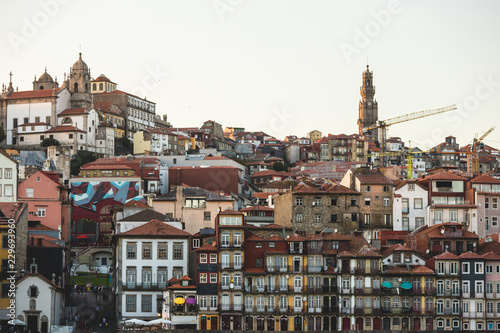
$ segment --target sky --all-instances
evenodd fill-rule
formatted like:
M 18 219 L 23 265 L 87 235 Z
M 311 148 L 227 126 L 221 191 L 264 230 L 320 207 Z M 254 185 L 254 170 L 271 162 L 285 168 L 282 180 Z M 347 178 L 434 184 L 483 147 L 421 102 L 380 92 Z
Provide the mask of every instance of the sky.
M 0 14 L 1 40 L 0 83 L 9 84 L 9 72 L 13 72 L 13 83 L 20 91 L 32 89 L 32 80 L 44 73 L 44 68 L 61 82 L 81 51 L 94 79 L 102 73 L 119 85 L 118 89 L 146 98 L 157 104 L 157 114 L 166 114 L 173 127 L 201 126 L 205 120 L 215 120 L 223 126 L 243 127 L 248 131 L 261 130 L 281 140 L 287 135 L 304 136 L 314 129 L 324 134 L 357 133 L 358 106 L 363 73 L 368 63 L 373 74 L 380 120 L 419 111 L 457 104 L 457 110 L 389 127 L 388 136 L 400 137 L 407 145 L 429 148 L 443 142 L 446 136 L 454 135 L 461 146 L 469 144 L 476 135 L 481 135 L 499 122 L 500 90 L 500 32 L 500 1 L 439 1 L 235 0 L 80 1 L 75 0 L 4 1 Z M 488 145 L 500 148 L 500 127 L 483 140 Z

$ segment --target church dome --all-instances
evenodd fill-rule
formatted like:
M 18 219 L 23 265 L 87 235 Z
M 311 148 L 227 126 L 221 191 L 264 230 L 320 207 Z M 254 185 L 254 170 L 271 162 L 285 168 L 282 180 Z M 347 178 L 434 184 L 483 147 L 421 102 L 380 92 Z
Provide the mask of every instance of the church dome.
M 72 68 L 73 71 L 86 71 L 88 70 L 88 66 L 87 65 L 82 59 L 82 54 L 80 51 L 79 56 L 79 58 L 74 64 Z
M 103 74 L 102 74 L 93 81 L 104 82 L 111 82 L 109 78 L 108 78 Z
M 45 71 L 39 78 L 38 81 L 40 83 L 44 82 L 50 83 L 54 82 L 52 77 L 47 73 L 46 68 Z

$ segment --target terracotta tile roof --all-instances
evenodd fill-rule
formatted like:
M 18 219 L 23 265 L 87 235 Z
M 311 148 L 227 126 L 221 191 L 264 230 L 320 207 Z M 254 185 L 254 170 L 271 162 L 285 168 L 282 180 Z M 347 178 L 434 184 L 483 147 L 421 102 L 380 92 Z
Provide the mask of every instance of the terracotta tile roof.
M 365 246 L 369 246 L 369 244 L 365 238 L 361 235 L 358 235 L 352 234 L 350 235 L 346 235 L 344 236 L 351 240 L 350 244 L 349 242 L 350 248 L 350 249 L 354 251 L 358 251 Z
M 28 230 L 39 230 L 50 231 L 54 231 L 57 229 L 54 229 L 42 224 L 41 224 L 36 227 L 29 227 Z
M 158 220 L 153 220 L 140 226 L 125 232 L 117 235 L 118 237 L 127 236 L 139 236 L 137 237 L 146 236 L 152 236 L 163 237 L 167 236 L 172 237 L 188 237 L 192 234 L 174 227 L 167 224 Z
M 442 172 L 425 177 L 425 179 L 436 180 L 467 180 L 467 178 L 465 177 L 460 176 L 453 173 L 444 171 L 445 172 Z
M 166 288 L 167 289 L 196 289 L 196 286 L 194 285 L 182 286 L 181 283 L 177 283 L 171 286 Z
M 154 103 L 138 96 L 131 94 L 120 90 L 116 90 L 111 92 L 106 92 L 98 94 L 99 95 L 126 95 L 134 97 L 143 101 L 148 101 L 146 102 Z
M 0 202 L 0 212 L 5 216 L 1 218 L 0 219 L 13 219 L 18 220 L 18 216 L 28 204 L 29 203 L 23 203 L 19 202 L 15 203 L 7 202 Z
M 174 277 L 172 277 L 172 278 L 167 281 L 167 282 L 171 283 L 175 283 L 180 281 L 178 278 Z
M 40 235 L 32 235 L 34 236 L 31 236 L 35 238 L 34 243 L 32 246 L 30 241 L 28 244 L 28 246 L 33 247 L 47 247 L 58 248 L 62 248 L 64 247 L 60 245 L 55 243 L 52 241 Z M 41 246 L 39 243 L 39 239 L 41 239 Z
M 76 131 L 79 132 L 86 133 L 86 132 L 77 128 L 73 126 L 67 125 L 61 125 L 52 128 L 46 131 L 47 133 L 50 132 L 72 132 Z
M 305 236 L 306 241 L 321 241 L 323 238 L 321 234 L 309 234 Z
M 184 277 L 181 277 L 180 281 L 191 281 L 193 280 L 186 275 L 182 276 Z
M 262 171 L 259 171 L 255 172 L 250 176 L 254 178 L 256 177 L 273 176 L 292 177 L 293 177 L 293 174 L 284 171 L 280 171 L 278 172 L 274 170 L 266 170 Z
M 343 251 L 338 254 L 339 257 L 356 257 L 356 254 L 354 252 L 350 251 Z
M 103 74 L 101 74 L 101 75 L 97 77 L 97 78 L 90 82 L 109 82 L 113 83 L 112 81 Z
M 434 271 L 431 269 L 427 267 L 422 265 L 418 265 L 417 267 L 416 265 L 412 271 L 412 274 L 418 275 L 433 274 L 434 274 Z
M 107 101 L 101 101 L 99 102 L 95 102 L 94 104 L 94 108 L 98 110 L 106 111 L 110 109 L 111 108 L 113 104 L 111 102 Z
M 460 255 L 459 256 L 460 259 L 484 259 L 484 257 L 476 253 L 469 251 L 464 253 L 463 253 Z
M 253 267 L 251 268 L 247 268 L 245 269 L 245 273 L 265 273 L 265 271 L 264 267 L 260 268 L 262 267 Z
M 208 201 L 233 201 L 233 198 L 229 196 L 224 196 L 217 193 L 206 190 L 202 188 L 198 187 L 183 186 L 182 192 L 183 198 L 196 197 L 204 197 Z M 176 191 L 174 190 L 168 193 L 160 195 L 153 199 L 153 201 L 176 201 Z
M 491 251 L 483 255 L 483 258 L 487 260 L 491 260 L 500 261 L 500 254 L 495 253 Z
M 305 238 L 297 234 L 293 234 L 293 235 L 287 238 L 287 241 L 294 242 L 301 242 L 305 241 Z
M 382 250 L 382 254 L 384 257 L 389 255 L 396 251 L 403 251 L 412 252 L 413 250 L 400 244 L 395 244 L 391 246 L 383 251 Z
M 278 230 L 282 230 L 284 226 L 272 223 L 271 224 L 265 225 L 259 228 L 266 229 L 271 229 Z M 286 230 L 290 230 L 292 228 L 286 227 L 285 228 Z
M 496 184 L 500 183 L 500 180 L 490 176 L 491 175 L 485 174 L 483 174 L 476 177 L 469 181 L 472 183 L 492 184 Z
M 53 94 L 53 89 L 44 89 L 42 90 L 34 90 L 26 91 L 14 92 L 7 97 L 7 99 L 15 99 L 34 98 L 39 98 L 55 96 L 57 95 Z
M 81 114 L 85 114 L 86 112 L 86 108 L 72 108 L 70 109 L 66 109 L 57 116 L 61 116 L 70 115 Z
M 263 241 L 264 239 L 256 235 L 254 235 L 250 236 L 250 237 L 245 240 L 247 241 Z
M 444 251 L 446 252 L 440 254 L 433 257 L 436 260 L 458 260 L 459 258 L 460 257 L 456 255 L 447 251 Z
M 331 274 L 336 274 L 338 273 L 338 269 L 336 272 L 335 270 L 332 266 L 328 265 L 326 271 L 325 269 L 324 273 Z
M 266 240 L 269 241 L 284 241 L 286 240 L 282 237 L 277 235 L 274 235 L 270 237 Z
M 336 233 L 330 233 L 323 236 L 323 240 L 348 241 L 352 240 L 344 235 Z
M 367 173 L 360 173 L 355 175 L 355 176 L 360 182 L 363 185 L 369 184 L 378 185 L 382 184 L 383 185 L 393 185 L 392 181 L 384 175 L 381 171 L 377 169 L 378 170 L 371 170 Z
M 146 209 L 139 212 L 122 219 L 117 222 L 128 222 L 147 221 L 151 221 L 153 220 L 166 221 L 170 219 L 166 215 L 156 211 L 152 209 Z
M 229 209 L 229 208 L 225 210 L 220 212 L 219 215 L 243 215 L 242 213 L 233 209 Z
M 207 243 L 194 250 L 198 252 L 209 251 L 217 251 L 217 248 L 210 244 Z
M 381 257 L 383 256 L 379 253 L 374 252 L 374 248 L 371 248 L 367 246 L 365 246 L 358 252 L 356 256 L 359 257 Z

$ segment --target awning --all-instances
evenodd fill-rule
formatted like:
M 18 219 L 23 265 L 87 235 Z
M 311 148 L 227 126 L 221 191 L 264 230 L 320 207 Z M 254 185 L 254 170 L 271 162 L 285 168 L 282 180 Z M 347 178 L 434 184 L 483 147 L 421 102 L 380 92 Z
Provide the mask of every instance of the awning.
M 186 298 L 186 304 L 196 304 L 196 298 L 189 296 L 191 297 Z
M 401 288 L 404 289 L 412 289 L 412 283 L 407 281 L 401 283 Z
M 189 316 L 187 317 L 172 317 L 171 319 L 172 325 L 187 325 L 196 324 L 198 323 L 197 318 L 198 317 Z
M 185 303 L 185 299 L 181 297 L 178 297 L 174 299 L 174 303 L 180 305 Z
M 382 284 L 383 287 L 388 288 L 392 288 L 393 285 L 392 284 L 390 281 L 384 281 Z

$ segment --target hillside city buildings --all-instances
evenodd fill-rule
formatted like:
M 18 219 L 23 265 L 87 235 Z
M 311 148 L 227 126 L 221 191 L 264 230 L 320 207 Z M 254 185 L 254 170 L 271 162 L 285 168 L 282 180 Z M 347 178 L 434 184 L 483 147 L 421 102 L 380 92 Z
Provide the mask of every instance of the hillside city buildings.
M 500 197 L 499 150 L 483 143 L 473 146 L 460 146 L 452 134 L 428 151 L 406 147 L 402 138 L 382 138 L 377 127 L 379 111 L 375 96 L 374 75 L 368 66 L 363 73 L 358 112 L 358 133 L 322 133 L 315 129 L 278 138 L 264 132 L 225 126 L 212 119 L 187 127 L 175 127 L 167 121 L 166 111 L 154 102 L 119 89 L 117 84 L 103 74 L 93 77 L 81 54 L 60 83 L 46 71 L 32 82 L 32 91 L 16 91 L 12 74 L 0 97 L 0 124 L 7 134 L 0 153 L 0 198 L 1 270 L 0 325 L 8 328 L 11 281 L 7 278 L 14 273 L 17 302 L 15 318 L 33 332 L 54 332 L 61 326 L 83 329 L 76 310 L 75 292 L 100 284 L 109 300 L 110 324 L 126 328 L 128 322 L 140 320 L 164 329 L 276 331 L 365 331 L 500 330 L 500 282 L 499 201 Z M 8 262 L 15 240 L 16 264 Z

